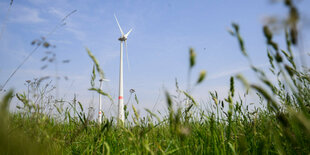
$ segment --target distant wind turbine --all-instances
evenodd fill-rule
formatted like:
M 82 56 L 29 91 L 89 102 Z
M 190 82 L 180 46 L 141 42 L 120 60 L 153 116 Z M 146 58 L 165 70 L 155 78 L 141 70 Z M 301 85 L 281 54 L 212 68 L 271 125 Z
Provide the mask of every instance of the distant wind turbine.
M 98 119 L 98 123 L 101 124 L 102 122 L 102 115 L 103 111 L 102 108 L 102 100 L 101 96 L 103 95 L 99 94 L 99 110 Z M 102 78 L 98 81 L 100 82 L 100 86 L 99 87 L 101 91 L 102 89 L 102 82 L 105 81 L 107 82 L 111 80 L 106 79 L 102 79 Z
M 123 87 L 123 44 L 125 43 L 126 52 L 127 56 L 127 60 L 128 66 L 129 68 L 128 58 L 127 49 L 127 45 L 126 41 L 129 34 L 131 33 L 132 29 L 131 29 L 125 34 L 124 34 L 122 29 L 118 21 L 116 16 L 114 15 L 115 18 L 121 33 L 121 37 L 118 39 L 120 42 L 120 70 L 119 85 L 119 89 L 118 106 L 118 120 L 117 120 L 119 125 L 124 123 L 124 108 Z

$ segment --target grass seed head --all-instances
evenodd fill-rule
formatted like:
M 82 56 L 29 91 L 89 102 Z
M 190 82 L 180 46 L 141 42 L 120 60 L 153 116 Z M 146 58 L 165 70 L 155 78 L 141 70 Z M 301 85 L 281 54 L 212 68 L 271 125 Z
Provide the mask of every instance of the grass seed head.
M 197 84 L 201 83 L 205 78 L 206 76 L 206 71 L 204 70 L 202 70 L 199 75 L 199 77 L 196 83 Z
M 190 48 L 190 68 L 191 68 L 195 65 L 196 59 L 195 61 L 196 57 L 196 54 L 193 48 Z

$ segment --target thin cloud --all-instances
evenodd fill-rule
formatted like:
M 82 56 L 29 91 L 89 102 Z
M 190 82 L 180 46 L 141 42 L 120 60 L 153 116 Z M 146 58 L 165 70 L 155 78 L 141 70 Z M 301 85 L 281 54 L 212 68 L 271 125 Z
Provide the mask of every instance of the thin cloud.
M 221 78 L 237 74 L 238 73 L 244 72 L 249 70 L 252 68 L 248 67 L 240 67 L 240 68 L 229 70 L 228 70 L 214 74 L 209 77 L 208 80 L 212 80 Z M 264 63 L 266 64 L 257 65 L 257 67 L 264 67 L 270 64 L 268 63 Z
M 76 28 L 72 26 L 68 26 L 67 28 L 66 26 L 66 30 L 70 32 L 75 35 L 75 38 L 78 39 L 78 40 L 83 42 L 86 41 L 86 34 L 82 31 L 81 31 Z
M 62 17 L 63 19 L 66 15 L 64 12 L 59 9 L 52 7 L 48 9 L 48 12 L 52 15 L 54 15 L 61 19 Z
M 14 13 L 11 18 L 10 21 L 10 22 L 23 23 L 40 23 L 45 21 L 46 20 L 40 17 L 40 13 L 38 9 L 30 8 L 24 6 L 18 5 L 16 5 L 13 11 L 14 11 Z

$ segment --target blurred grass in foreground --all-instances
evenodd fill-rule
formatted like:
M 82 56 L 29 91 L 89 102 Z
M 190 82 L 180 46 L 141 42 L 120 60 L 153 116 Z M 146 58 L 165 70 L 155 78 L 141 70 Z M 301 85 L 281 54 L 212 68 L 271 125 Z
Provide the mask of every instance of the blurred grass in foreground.
M 103 123 L 99 124 L 89 119 L 89 115 L 86 115 L 82 106 L 75 98 L 64 107 L 56 104 L 41 94 L 40 104 L 26 93 L 17 93 L 16 97 L 23 103 L 23 107 L 16 107 L 20 110 L 15 113 L 9 113 L 8 107 L 13 96 L 13 91 L 9 91 L 1 100 L 0 107 L 0 154 L 7 154 L 129 154 L 133 153 L 138 154 L 310 154 L 310 77 L 308 68 L 297 66 L 293 55 L 292 46 L 298 45 L 297 34 L 298 11 L 291 1 L 286 0 L 285 4 L 290 9 L 289 16 L 289 21 L 285 28 L 286 50 L 281 49 L 273 39 L 273 35 L 268 25 L 263 27 L 263 32 L 266 38 L 267 50 L 270 66 L 270 71 L 274 77 L 267 77 L 267 73 L 253 65 L 247 50 L 238 24 L 233 24 L 230 33 L 237 38 L 242 53 L 248 60 L 252 69 L 260 80 L 261 85 L 249 83 L 241 74 L 230 78 L 230 89 L 226 98 L 222 99 L 218 98 L 216 91 L 210 94 L 212 101 L 208 102 L 214 109 L 198 109 L 198 103 L 190 94 L 190 86 L 186 92 L 179 88 L 176 82 L 177 91 L 180 95 L 176 97 L 166 93 L 168 112 L 167 116 L 160 117 L 147 108 L 148 116 L 141 118 L 133 105 L 132 123 L 128 121 L 129 112 L 126 106 L 126 122 L 124 126 L 116 126 L 115 120 L 104 117 Z M 244 101 L 236 96 L 234 86 L 235 78 L 242 82 L 246 89 L 257 92 L 261 100 L 258 104 L 267 105 L 250 111 Z M 87 50 L 94 63 L 90 90 L 95 91 L 110 98 L 109 94 L 105 93 L 94 85 L 96 71 L 103 77 L 103 72 L 91 52 Z M 189 75 L 196 62 L 196 55 L 194 49 L 190 49 L 190 56 Z M 54 117 L 43 110 L 50 104 L 59 114 Z M 201 71 L 195 83 L 200 84 L 206 77 L 206 71 Z M 177 107 L 182 102 L 186 102 L 185 107 Z M 270 79 L 277 79 L 276 84 Z M 137 103 L 139 99 L 135 96 Z

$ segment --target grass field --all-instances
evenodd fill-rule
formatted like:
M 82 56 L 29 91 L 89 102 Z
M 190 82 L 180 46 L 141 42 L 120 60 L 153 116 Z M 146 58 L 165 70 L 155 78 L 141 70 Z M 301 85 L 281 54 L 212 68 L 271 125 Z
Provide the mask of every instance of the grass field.
M 12 91 L 8 91 L 0 101 L 0 154 L 310 154 L 310 79 L 309 68 L 296 65 L 296 61 L 292 48 L 298 44 L 296 24 L 298 23 L 298 11 L 290 1 L 285 1 L 286 6 L 290 11 L 288 17 L 290 22 L 284 30 L 286 47 L 279 47 L 278 43 L 273 40 L 273 33 L 267 25 L 262 28 L 268 48 L 267 54 L 270 64 L 269 69 L 274 77 L 267 77 L 267 73 L 253 65 L 245 47 L 245 42 L 240 33 L 239 24 L 233 24 L 230 32 L 236 39 L 242 53 L 249 61 L 250 66 L 261 83 L 255 84 L 248 81 L 241 74 L 230 78 L 230 91 L 225 99 L 218 98 L 217 93 L 209 93 L 212 100 L 207 103 L 214 108 L 210 109 L 200 109 L 197 102 L 189 93 L 177 87 L 177 91 L 185 97 L 177 98 L 166 92 L 167 116 L 160 116 L 148 110 L 147 117 L 140 117 L 134 106 L 125 108 L 126 120 L 123 125 L 117 125 L 117 120 L 111 118 L 103 117 L 104 121 L 101 125 L 90 119 L 80 103 L 74 99 L 63 106 L 55 106 L 65 102 L 54 98 L 48 98 L 45 94 L 54 89 L 42 81 L 29 81 L 31 88 L 37 90 L 31 96 L 26 92 L 21 93 Z M 234 84 L 236 80 L 241 81 L 247 91 L 256 91 L 260 99 L 259 103 L 261 107 L 249 110 L 248 105 L 235 94 L 235 88 Z M 92 90 L 108 97 L 110 96 L 93 85 L 97 72 L 103 77 L 103 72 L 98 64 L 95 57 L 88 51 L 91 58 L 94 62 L 94 69 L 92 75 Z M 17 108 L 17 112 L 13 113 L 8 110 L 12 97 L 16 97 L 24 105 Z M 196 65 L 196 55 L 194 49 L 189 50 L 189 69 Z M 201 84 L 206 77 L 205 71 L 201 71 L 196 83 Z M 180 100 L 186 100 L 187 104 L 183 107 L 176 108 Z M 132 115 L 127 115 L 129 110 L 132 111 Z M 50 111 L 57 113 L 52 115 Z

